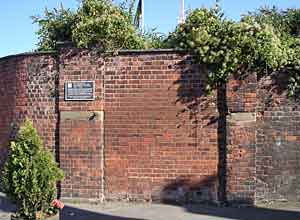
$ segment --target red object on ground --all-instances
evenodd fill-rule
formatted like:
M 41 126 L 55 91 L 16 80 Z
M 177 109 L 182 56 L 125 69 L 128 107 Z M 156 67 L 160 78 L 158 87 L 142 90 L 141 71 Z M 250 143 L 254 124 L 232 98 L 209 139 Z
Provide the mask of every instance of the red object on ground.
M 55 207 L 62 210 L 64 207 L 64 205 L 60 200 L 56 199 L 54 200 L 53 200 L 51 204 Z

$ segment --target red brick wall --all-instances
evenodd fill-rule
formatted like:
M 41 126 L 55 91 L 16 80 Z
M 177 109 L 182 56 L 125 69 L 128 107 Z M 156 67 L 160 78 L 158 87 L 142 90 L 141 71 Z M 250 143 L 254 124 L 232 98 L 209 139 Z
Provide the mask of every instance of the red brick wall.
M 226 193 L 227 201 L 233 203 L 253 203 L 255 195 L 255 164 L 256 142 L 256 107 L 257 101 L 256 96 L 257 80 L 254 74 L 243 79 L 232 78 L 227 85 L 226 98 L 228 113 L 226 120 L 226 143 L 227 141 L 226 150 Z
M 257 103 L 257 126 L 256 149 L 256 202 L 275 201 L 300 201 L 300 110 L 299 100 L 287 99 L 287 89 L 288 81 L 287 72 L 277 73 L 271 76 L 260 80 L 257 91 L 258 96 Z
M 77 116 L 76 118 L 69 118 L 67 114 L 73 114 L 69 112 L 61 112 L 60 131 L 60 165 L 65 173 L 65 178 L 61 184 L 61 197 L 66 198 L 95 199 L 98 200 L 102 199 L 101 183 L 102 179 L 101 172 L 102 174 L 101 165 L 102 156 L 101 154 L 102 126 L 101 115 L 99 115 L 97 119 L 89 120 L 89 115 L 86 117 Z
M 36 55 L 6 57 L 0 60 L 0 72 L 1 76 L 0 81 L 0 119 L 0 144 L 2 151 L 0 158 L 0 161 L 3 161 L 8 148 L 8 140 L 15 135 L 15 133 L 20 123 L 24 121 L 25 117 L 30 118 L 33 122 L 44 142 L 45 146 L 52 150 L 55 150 L 55 132 L 57 120 L 57 113 L 55 97 L 52 93 L 55 89 L 55 74 L 57 74 L 57 70 L 55 67 L 55 59 L 50 55 Z
M 33 126 L 37 129 L 38 133 L 42 138 L 44 142 L 44 146 L 53 152 L 58 147 L 56 141 L 56 130 L 58 121 L 58 114 L 57 86 L 57 80 L 58 72 L 55 57 L 51 55 L 34 55 L 25 57 L 24 56 L 22 69 L 17 74 L 17 83 L 15 119 L 17 125 L 24 121 L 25 117 L 27 117 L 33 121 Z
M 105 198 L 110 199 L 182 199 L 211 200 L 216 198 L 218 156 L 217 131 L 217 123 L 211 123 L 211 119 L 217 117 L 216 100 L 215 95 L 208 99 L 203 93 L 207 75 L 199 66 L 194 64 L 191 56 L 172 53 L 144 53 L 132 55 L 131 53 L 105 59 L 105 108 Z
M 25 117 L 31 118 L 48 148 L 54 149 L 67 178 L 61 183 L 61 195 L 65 198 L 81 198 L 98 200 L 107 199 L 160 200 L 214 200 L 227 198 L 229 202 L 250 202 L 272 200 L 300 200 L 300 181 L 299 168 L 300 152 L 298 148 L 300 139 L 299 126 L 300 115 L 299 104 L 287 98 L 286 93 L 287 78 L 285 74 L 257 80 L 255 75 L 242 79 L 231 79 L 225 90 L 220 88 L 210 96 L 205 95 L 207 71 L 193 61 L 193 55 L 170 51 L 149 52 L 122 52 L 117 56 L 102 56 L 91 50 L 83 50 L 64 48 L 57 58 L 50 54 L 34 54 L 9 57 L 0 59 L 0 165 L 5 159 L 8 141 Z M 96 85 L 96 97 L 94 101 L 64 101 L 64 82 L 78 80 L 94 80 Z
M 64 49 L 60 58 L 59 102 L 60 116 L 60 163 L 66 174 L 66 178 L 62 183 L 62 197 L 99 199 L 103 191 L 106 199 L 143 199 L 147 200 L 174 197 L 197 199 L 216 199 L 218 154 L 217 137 L 217 123 L 211 123 L 211 118 L 217 117 L 216 106 L 214 95 L 209 99 L 202 94 L 206 79 L 206 73 L 194 64 L 190 56 L 171 53 L 172 54 L 151 53 L 102 58 L 87 50 Z M 64 82 L 77 80 L 96 80 L 96 101 L 64 101 Z M 79 115 L 104 110 L 105 117 L 104 125 L 99 120 L 96 124 L 85 120 Z M 104 150 L 105 160 L 101 172 L 101 155 L 99 155 L 101 143 L 104 143 Z M 76 112 L 77 116 L 66 120 L 62 118 L 62 114 L 68 114 L 68 111 Z M 104 133 L 105 141 L 91 135 L 94 133 L 101 134 L 101 126 L 104 126 Z M 104 176 L 105 183 L 101 181 Z
M 13 124 L 12 123 L 14 119 L 15 104 L 16 88 L 16 74 L 17 68 L 18 58 L 13 58 L 7 59 L 0 60 L 0 171 L 2 166 L 2 165 L 6 158 L 7 152 L 8 147 L 7 147 L 10 135 L 13 128 Z
M 227 101 L 229 113 L 227 120 L 227 170 L 226 177 L 227 199 L 231 202 L 248 202 L 253 203 L 275 201 L 300 201 L 300 175 L 299 170 L 300 152 L 299 148 L 300 140 L 299 125 L 300 119 L 299 102 L 287 97 L 288 73 L 284 72 L 282 73 L 274 73 L 273 76 L 261 78 L 257 81 L 254 75 L 245 79 L 239 80 L 233 79 L 228 83 L 227 90 Z

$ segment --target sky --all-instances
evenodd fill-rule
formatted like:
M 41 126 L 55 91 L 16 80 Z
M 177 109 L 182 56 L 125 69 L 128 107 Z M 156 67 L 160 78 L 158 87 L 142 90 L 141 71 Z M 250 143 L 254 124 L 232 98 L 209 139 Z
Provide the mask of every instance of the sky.
M 52 8 L 59 6 L 61 2 L 66 8 L 76 9 L 79 4 L 79 0 L 0 0 L 0 57 L 8 55 L 32 51 L 36 49 L 36 45 L 38 41 L 36 33 L 38 26 L 32 23 L 30 16 L 35 15 L 42 15 L 45 7 Z M 144 0 L 145 4 L 145 25 L 147 30 L 154 28 L 159 32 L 167 33 L 173 30 L 176 26 L 179 13 L 179 0 Z M 300 0 L 221 0 L 221 6 L 226 16 L 235 20 L 239 20 L 241 14 L 244 14 L 249 11 L 253 11 L 261 6 L 276 6 L 283 9 L 287 8 L 296 7 L 300 8 Z M 214 5 L 215 0 L 185 0 L 185 10 L 201 7 L 210 7 Z M 116 2 L 120 2 L 120 0 L 115 0 Z

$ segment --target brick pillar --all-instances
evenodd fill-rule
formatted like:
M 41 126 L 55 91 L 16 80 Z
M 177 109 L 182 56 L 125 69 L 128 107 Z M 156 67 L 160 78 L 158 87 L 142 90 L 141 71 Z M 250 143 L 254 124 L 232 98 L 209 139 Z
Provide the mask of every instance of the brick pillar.
M 103 132 L 102 125 L 103 127 L 103 112 L 90 112 L 84 111 L 80 112 L 72 111 L 62 111 L 60 114 L 60 150 L 59 154 L 60 158 L 60 166 L 64 171 L 65 177 L 61 184 L 61 198 L 101 200 L 103 195 L 102 188 L 102 172 L 103 166 L 101 161 L 103 156 L 102 154 Z
M 226 118 L 227 133 L 226 164 L 226 197 L 228 202 L 233 203 L 243 203 L 252 204 L 254 203 L 255 189 L 255 162 L 256 140 L 255 141 L 256 133 L 256 114 L 255 110 L 256 106 L 256 95 L 257 79 L 255 74 L 241 80 L 237 79 L 231 79 L 227 86 L 227 104 L 229 113 Z
M 60 63 L 59 68 L 59 111 L 60 115 L 59 122 L 59 157 L 60 165 L 65 174 L 65 178 L 61 184 L 61 196 L 63 199 L 80 200 L 103 200 L 104 189 L 103 185 L 104 167 L 103 161 L 104 135 L 103 114 L 103 75 L 102 75 L 103 59 L 101 56 L 94 56 L 88 50 L 73 48 L 71 44 L 61 45 L 59 59 Z M 71 82 L 77 81 L 92 81 L 95 83 L 94 100 L 65 100 L 65 84 Z

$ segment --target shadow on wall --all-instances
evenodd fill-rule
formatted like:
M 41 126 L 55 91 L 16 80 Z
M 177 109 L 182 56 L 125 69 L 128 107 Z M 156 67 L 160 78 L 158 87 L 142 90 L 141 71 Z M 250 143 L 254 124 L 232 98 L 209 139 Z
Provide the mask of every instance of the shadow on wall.
M 292 97 L 288 98 L 288 92 L 287 94 L 289 82 L 290 77 L 293 77 L 293 73 L 288 72 L 288 70 L 285 71 L 277 72 L 272 73 L 270 76 L 266 76 L 258 79 L 259 80 L 259 84 L 258 97 L 260 100 L 261 105 L 262 109 L 259 110 L 264 111 L 268 110 L 273 107 L 284 106 L 288 104 L 293 106 L 293 110 L 299 110 L 299 97 L 296 93 L 296 96 L 292 98 Z
M 160 198 L 162 203 L 169 204 L 187 204 L 193 202 L 216 201 L 215 189 L 217 178 L 216 174 L 213 176 L 209 176 L 205 178 L 201 181 L 196 181 L 191 179 L 184 176 L 178 178 L 174 181 L 164 187 L 161 193 Z
M 157 200 L 153 197 L 153 201 L 158 201 L 165 204 L 177 205 L 194 204 L 210 204 L 214 205 L 219 204 L 223 206 L 227 206 L 228 202 L 224 200 L 220 197 L 220 186 L 218 186 L 220 183 L 220 179 L 218 175 L 213 175 L 205 177 L 200 180 L 198 180 L 202 177 L 190 177 L 186 175 L 179 177 L 175 180 L 165 186 L 162 190 Z M 245 205 L 249 206 L 253 205 L 253 198 L 249 198 L 245 196 L 245 198 L 230 201 L 230 205 Z
M 238 220 L 300 220 L 300 208 L 299 204 L 279 204 L 280 209 L 269 208 L 249 206 L 244 206 L 241 204 L 250 204 L 247 200 L 232 202 L 235 204 L 240 205 L 240 207 L 226 206 L 218 206 L 212 203 L 214 199 L 213 189 L 214 185 L 218 178 L 216 175 L 214 176 L 209 176 L 202 181 L 194 182 L 189 179 L 182 177 L 164 187 L 160 198 L 162 203 L 176 206 L 184 208 L 186 212 L 199 215 L 199 219 L 206 219 L 206 216 L 215 217 L 231 220 L 231 219 Z
M 189 124 L 192 124 L 192 129 L 196 129 L 200 127 L 211 127 L 217 129 L 218 137 L 217 136 L 218 156 L 218 164 L 217 176 L 213 176 L 209 177 L 204 181 L 198 184 L 196 188 L 202 185 L 207 185 L 206 183 L 214 179 L 214 181 L 219 183 L 217 192 L 218 196 L 215 199 L 226 203 L 226 165 L 227 163 L 226 158 L 227 150 L 226 145 L 227 141 L 226 118 L 228 111 L 226 93 L 226 86 L 224 83 L 219 85 L 210 95 L 206 90 L 208 83 L 208 69 L 205 65 L 200 65 L 194 60 L 193 56 L 187 56 L 185 60 L 178 62 L 175 66 L 178 71 L 180 71 L 180 76 L 178 80 L 174 82 L 174 86 L 177 86 L 177 99 L 175 103 L 181 107 L 177 114 L 178 119 L 180 122 L 179 127 L 187 123 L 185 115 L 188 114 Z M 204 193 L 199 192 L 200 196 Z
M 293 73 L 285 71 L 274 73 L 267 77 L 263 77 L 259 85 L 258 97 L 261 102 L 259 116 L 261 123 L 258 123 L 258 129 L 259 135 L 257 135 L 257 160 L 256 158 L 257 170 L 256 198 L 258 201 L 271 200 L 275 200 L 300 201 L 300 177 L 299 173 L 300 165 L 300 152 L 299 143 L 300 143 L 299 120 L 300 110 L 299 89 L 294 98 L 287 98 L 287 88 L 289 80 Z
M 173 86 L 177 86 L 177 98 L 174 104 L 180 104 L 181 110 L 180 108 L 177 114 L 177 118 L 181 119 L 183 115 L 188 114 L 189 121 L 195 129 L 202 120 L 210 119 L 212 121 L 209 123 L 213 123 L 217 121 L 214 116 L 205 115 L 204 117 L 199 118 L 200 114 L 199 115 L 200 111 L 204 111 L 209 108 L 213 101 L 213 97 L 208 96 L 205 89 L 207 85 L 207 76 L 208 74 L 206 68 L 196 63 L 190 55 L 183 60 L 175 64 L 175 68 L 180 72 L 180 78 L 173 83 Z M 181 126 L 189 122 L 184 119 L 181 122 Z
M 260 126 L 261 118 L 265 113 L 265 111 L 279 111 L 274 109 L 280 106 L 280 111 L 299 111 L 299 105 L 295 102 L 287 97 L 287 87 L 290 73 L 284 71 L 280 72 L 276 72 L 267 77 L 258 78 L 258 83 L 255 88 L 247 87 L 248 74 L 240 75 L 234 75 L 233 78 L 237 83 L 234 88 L 228 88 L 229 93 L 228 95 L 225 84 L 221 85 L 214 91 L 212 96 L 208 96 L 206 91 L 208 70 L 203 66 L 199 65 L 193 60 L 192 56 L 187 56 L 185 60 L 179 62 L 175 65 L 177 70 L 181 73 L 178 80 L 174 82 L 174 88 L 176 85 L 177 91 L 177 96 L 176 105 L 180 107 L 177 114 L 178 120 L 180 122 L 179 126 L 189 125 L 188 129 L 194 129 L 197 136 L 197 128 L 202 128 L 206 127 L 217 128 L 218 132 L 217 144 L 218 146 L 218 174 L 217 181 L 219 182 L 218 197 L 218 201 L 226 203 L 228 197 L 232 203 L 242 203 L 251 204 L 255 198 L 243 198 L 235 200 L 232 199 L 226 189 L 228 190 L 227 184 L 227 180 L 231 178 L 227 173 L 228 161 L 226 160 L 228 151 L 227 146 L 227 122 L 226 118 L 228 114 L 228 103 L 232 112 L 247 111 L 245 104 L 247 101 L 248 93 L 255 93 L 254 89 L 256 89 L 257 95 L 257 102 L 252 101 L 251 105 L 257 112 L 257 125 Z M 283 131 L 283 122 L 280 122 L 280 128 L 273 130 L 285 138 Z M 261 163 L 264 169 L 268 172 L 272 173 L 272 169 L 262 161 Z M 286 126 L 285 132 L 292 133 L 292 126 Z M 265 139 L 261 139 L 262 146 L 268 144 Z M 295 156 L 291 153 L 287 160 L 291 160 Z M 292 168 L 294 173 L 297 173 L 298 167 Z M 270 138 L 270 132 L 262 138 Z M 261 127 L 262 133 L 266 131 L 266 127 Z M 262 156 L 269 156 L 263 150 Z M 269 185 L 275 181 L 270 181 L 265 184 Z M 283 167 L 277 169 L 283 171 Z M 251 81 L 252 76 L 248 79 Z M 238 194 L 238 192 L 233 193 Z

